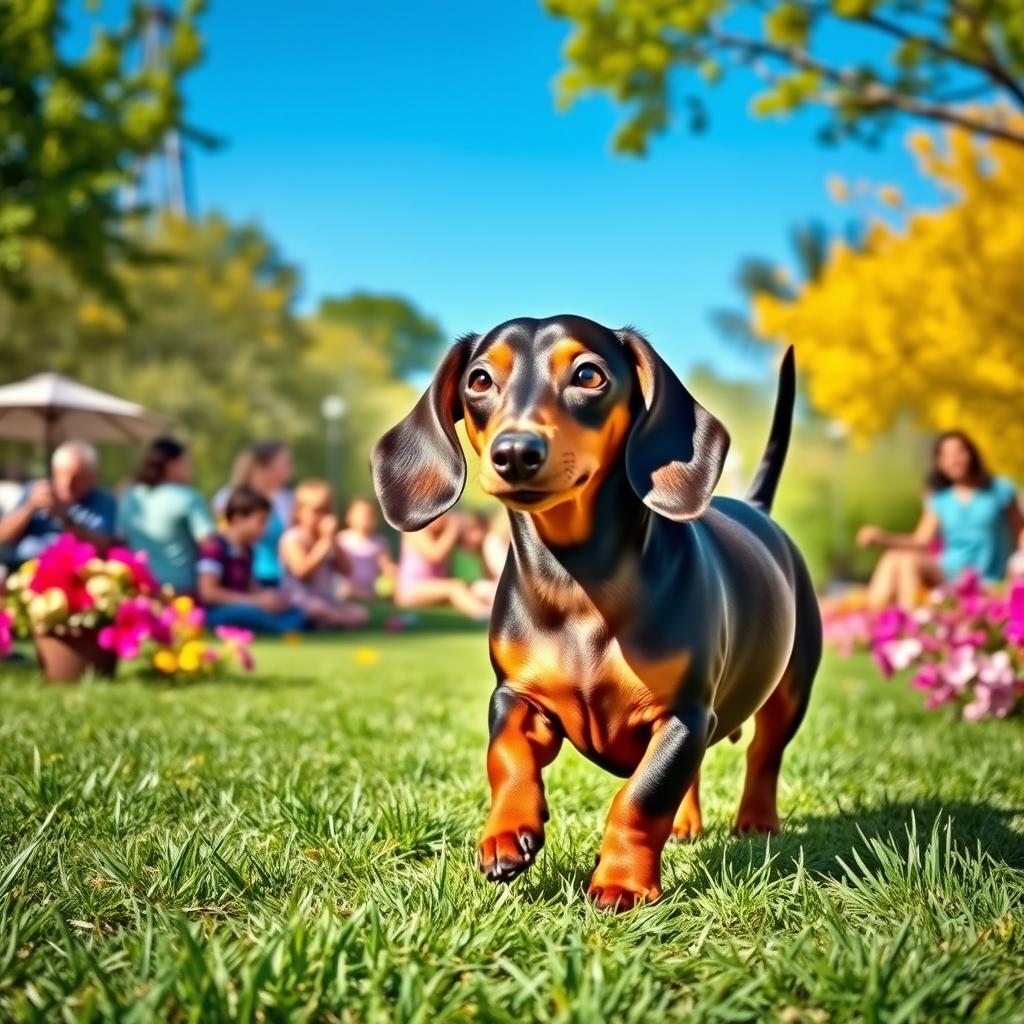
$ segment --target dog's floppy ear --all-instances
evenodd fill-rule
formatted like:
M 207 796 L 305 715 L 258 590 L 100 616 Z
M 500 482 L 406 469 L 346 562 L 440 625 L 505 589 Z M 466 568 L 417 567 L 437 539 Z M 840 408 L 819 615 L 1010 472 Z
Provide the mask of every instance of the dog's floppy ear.
M 619 339 L 631 355 L 637 370 L 642 403 L 627 440 L 625 458 L 628 479 L 637 496 L 652 510 L 673 521 L 688 521 L 702 514 L 720 477 L 730 441 L 726 428 L 693 398 L 671 369 L 640 334 L 628 328 L 617 332 Z
M 452 507 L 462 494 L 466 480 L 466 463 L 455 428 L 455 422 L 463 417 L 459 386 L 475 336 L 460 338 L 444 357 L 429 387 L 409 414 L 377 442 L 373 449 L 370 462 L 374 485 L 386 522 L 400 531 L 416 531 L 428 525 Z

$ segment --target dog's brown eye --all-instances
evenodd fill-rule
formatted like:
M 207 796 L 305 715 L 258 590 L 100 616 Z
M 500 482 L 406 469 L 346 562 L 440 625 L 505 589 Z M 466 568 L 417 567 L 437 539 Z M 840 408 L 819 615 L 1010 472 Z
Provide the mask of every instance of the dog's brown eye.
M 493 383 L 492 379 L 488 373 L 481 369 L 476 369 L 470 375 L 468 385 L 469 389 L 475 393 L 484 393 L 492 387 Z
M 590 363 L 584 363 L 575 370 L 572 380 L 573 385 L 591 390 L 600 388 L 605 383 L 606 378 L 602 371 L 595 365 Z

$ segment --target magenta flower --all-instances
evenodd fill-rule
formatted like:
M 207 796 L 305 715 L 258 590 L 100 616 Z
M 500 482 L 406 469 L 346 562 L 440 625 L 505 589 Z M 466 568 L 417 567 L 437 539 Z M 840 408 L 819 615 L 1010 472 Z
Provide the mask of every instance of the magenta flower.
M 10 651 L 12 646 L 13 624 L 13 620 L 10 614 L 4 610 L 0 609 L 0 657 L 6 656 Z
M 1005 636 L 1008 641 L 1024 647 L 1024 582 L 1016 582 L 1012 588 L 1008 604 L 1008 618 L 1005 629 Z
M 957 692 L 961 693 L 966 690 L 968 685 L 977 675 L 979 668 L 977 657 L 977 651 L 969 645 L 964 645 L 955 648 L 951 651 L 946 662 L 940 665 L 943 681 Z
M 215 629 L 216 636 L 224 643 L 228 650 L 238 661 L 244 671 L 249 672 L 255 668 L 255 662 L 249 647 L 254 638 L 254 634 L 249 630 L 230 626 L 220 626 Z
M 106 556 L 108 561 L 116 562 L 127 566 L 130 571 L 134 587 L 142 593 L 157 593 L 160 589 L 159 584 L 149 569 L 145 552 L 136 552 L 124 547 L 115 546 L 110 548 Z
M 918 689 L 925 690 L 933 690 L 939 688 L 942 683 L 942 675 L 937 664 L 931 663 L 926 663 L 918 670 L 913 679 L 913 686 Z
M 37 568 L 28 588 L 35 593 L 42 593 L 51 589 L 58 589 L 66 595 L 69 613 L 79 612 L 92 607 L 94 602 L 85 587 L 81 574 L 85 565 L 96 556 L 96 550 L 92 545 L 81 542 L 71 534 L 64 534 L 40 555 Z
M 912 620 L 902 609 L 893 607 L 881 611 L 874 620 L 873 627 L 873 641 L 876 645 L 900 638 L 907 632 Z
M 166 629 L 147 598 L 137 597 L 123 601 L 117 611 L 113 624 L 99 631 L 98 642 L 102 648 L 115 651 L 120 659 L 129 660 L 137 657 L 144 643 L 152 639 L 161 644 L 168 642 L 169 638 Z
M 954 582 L 951 589 L 954 594 L 962 599 L 966 598 L 985 597 L 980 574 L 975 569 L 967 569 Z

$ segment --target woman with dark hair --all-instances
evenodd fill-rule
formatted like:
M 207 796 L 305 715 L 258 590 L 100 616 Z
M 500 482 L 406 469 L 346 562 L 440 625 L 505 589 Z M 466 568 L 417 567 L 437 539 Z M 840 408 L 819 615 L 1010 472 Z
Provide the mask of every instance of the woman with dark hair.
M 875 609 L 895 604 L 908 609 L 918 603 L 920 590 L 953 579 L 971 569 L 988 582 L 1002 581 L 1016 540 L 1024 548 L 1024 521 L 1013 485 L 1005 479 L 991 475 L 974 441 L 961 431 L 947 431 L 938 437 L 933 448 L 933 464 L 926 480 L 926 493 L 922 517 L 912 534 L 892 534 L 874 526 L 863 526 L 857 534 L 857 544 L 886 549 L 874 572 L 869 589 L 869 605 Z
M 200 543 L 215 532 L 215 525 L 202 497 L 190 484 L 193 475 L 186 446 L 171 438 L 163 437 L 151 442 L 145 452 L 132 485 L 121 500 L 117 532 L 133 550 L 145 552 L 152 572 L 161 584 L 170 585 L 177 593 L 194 593 L 196 586 L 196 565 Z

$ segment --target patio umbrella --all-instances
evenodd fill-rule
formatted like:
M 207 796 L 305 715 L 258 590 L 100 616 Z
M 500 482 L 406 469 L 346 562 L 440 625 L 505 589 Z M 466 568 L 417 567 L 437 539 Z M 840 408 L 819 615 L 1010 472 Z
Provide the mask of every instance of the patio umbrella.
M 59 443 L 72 439 L 102 443 L 136 444 L 146 442 L 166 429 L 164 421 L 139 405 L 84 385 L 57 373 L 40 373 L 20 382 L 0 386 L 0 439 L 44 443 L 48 452 Z

